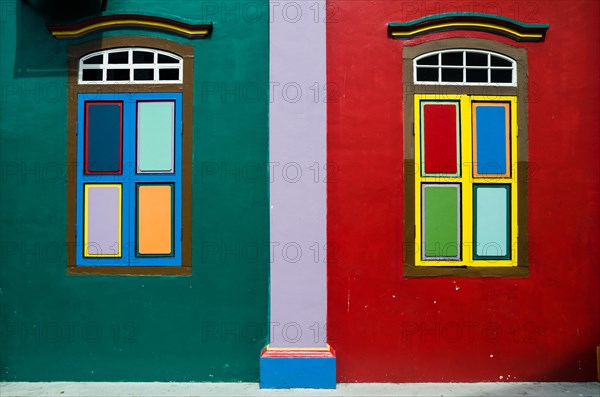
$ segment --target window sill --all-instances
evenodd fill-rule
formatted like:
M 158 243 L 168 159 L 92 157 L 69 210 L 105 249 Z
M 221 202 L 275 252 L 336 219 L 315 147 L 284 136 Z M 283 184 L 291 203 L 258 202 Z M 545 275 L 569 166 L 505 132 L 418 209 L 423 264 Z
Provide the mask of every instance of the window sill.
M 116 266 L 72 266 L 68 268 L 67 273 L 71 275 L 110 275 L 133 276 L 189 276 L 193 273 L 191 267 L 144 267 Z
M 404 267 L 404 278 L 410 278 L 433 277 L 528 277 L 529 273 L 529 267 L 525 266 L 507 267 L 428 267 L 405 264 Z

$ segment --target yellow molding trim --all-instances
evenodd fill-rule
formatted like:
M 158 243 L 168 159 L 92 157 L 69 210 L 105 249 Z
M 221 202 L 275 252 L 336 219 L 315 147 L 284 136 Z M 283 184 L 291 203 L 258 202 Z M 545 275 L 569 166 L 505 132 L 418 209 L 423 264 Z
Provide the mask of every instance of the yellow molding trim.
M 108 15 L 95 18 L 72 25 L 50 26 L 48 28 L 51 33 L 57 38 L 77 38 L 93 32 L 112 29 L 123 28 L 146 28 L 165 31 L 191 38 L 208 36 L 212 30 L 212 24 L 202 24 L 194 25 L 180 22 L 165 18 L 141 15 L 120 15 Z
M 391 37 L 409 37 L 421 33 L 444 28 L 478 28 L 489 29 L 508 33 L 520 38 L 532 38 L 539 39 L 543 37 L 543 34 L 531 33 L 533 34 L 522 33 L 506 27 L 495 24 L 470 22 L 452 22 L 450 23 L 441 23 L 417 29 L 407 32 L 391 32 Z

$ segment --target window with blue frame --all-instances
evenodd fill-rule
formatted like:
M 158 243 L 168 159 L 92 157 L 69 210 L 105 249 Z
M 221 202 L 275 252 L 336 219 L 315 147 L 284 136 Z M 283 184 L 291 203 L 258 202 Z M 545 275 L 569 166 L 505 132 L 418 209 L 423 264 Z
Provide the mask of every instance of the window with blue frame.
M 68 184 L 68 240 L 73 248 L 69 253 L 69 273 L 85 274 L 190 274 L 191 212 L 191 131 L 184 132 L 184 125 L 191 127 L 193 52 L 191 47 L 160 39 L 110 38 L 99 43 L 100 50 L 89 52 L 90 44 L 71 51 L 70 84 L 76 88 L 76 94 L 70 100 L 69 160 L 76 165 L 75 178 Z M 145 44 L 157 44 L 157 48 L 130 46 L 138 41 Z M 128 43 L 127 47 L 109 45 L 121 43 Z
M 124 94 L 79 94 L 78 119 L 85 122 L 78 123 L 77 214 L 77 238 L 82 248 L 78 253 L 78 266 L 181 266 L 181 93 L 129 93 Z

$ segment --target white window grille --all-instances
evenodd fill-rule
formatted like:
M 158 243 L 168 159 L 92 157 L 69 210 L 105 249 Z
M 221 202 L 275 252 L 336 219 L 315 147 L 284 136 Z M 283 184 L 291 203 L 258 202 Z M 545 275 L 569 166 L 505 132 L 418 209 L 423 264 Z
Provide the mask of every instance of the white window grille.
M 506 56 L 489 51 L 465 49 L 451 49 L 426 53 L 414 59 L 413 67 L 414 79 L 415 84 L 436 85 L 480 85 L 517 86 L 516 61 Z
M 181 57 L 168 52 L 149 48 L 137 47 L 130 48 L 118 48 L 100 51 L 89 54 L 81 58 L 79 64 L 79 84 L 129 84 L 182 83 L 183 61 Z

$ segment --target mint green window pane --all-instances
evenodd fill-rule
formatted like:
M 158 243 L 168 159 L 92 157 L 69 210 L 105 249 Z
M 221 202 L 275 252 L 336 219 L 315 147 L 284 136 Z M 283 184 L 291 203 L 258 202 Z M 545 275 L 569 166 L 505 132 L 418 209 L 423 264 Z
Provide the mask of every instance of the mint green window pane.
M 422 260 L 460 260 L 460 236 L 461 232 L 460 215 L 460 186 L 457 184 L 422 184 Z
M 137 173 L 174 173 L 174 102 L 170 101 L 156 102 L 150 102 L 138 101 L 137 106 Z
M 510 225 L 510 189 L 508 185 L 474 185 L 474 205 L 475 217 L 474 221 L 475 225 L 474 229 L 475 241 L 475 259 L 510 259 L 509 243 Z

